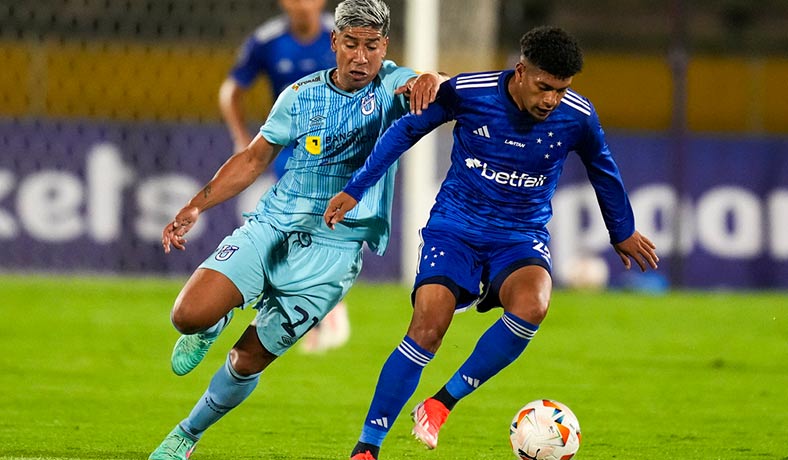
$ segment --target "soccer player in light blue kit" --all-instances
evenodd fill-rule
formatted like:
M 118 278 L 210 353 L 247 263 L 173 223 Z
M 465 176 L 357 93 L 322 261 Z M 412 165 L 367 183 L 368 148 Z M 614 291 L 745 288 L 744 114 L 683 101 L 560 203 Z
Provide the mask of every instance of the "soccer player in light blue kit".
M 501 305 L 504 314 L 481 337 L 472 353 L 438 393 L 418 404 L 411 414 L 415 422 L 413 434 L 429 448 L 436 448 L 439 430 L 456 404 L 517 358 L 536 333 L 547 312 L 552 289 L 548 223 L 552 215 L 551 200 L 568 153 L 577 152 L 595 189 L 612 244 L 627 269 L 633 258 L 644 272 L 649 265 L 656 270 L 658 260 L 653 243 L 635 229 L 634 217 L 620 174 L 606 143 L 595 109 L 587 99 L 569 89 L 574 75 L 582 69 L 582 54 L 575 40 L 560 28 L 544 27 L 532 30 L 521 39 L 521 58 L 513 70 L 459 75 L 442 84 L 435 102 L 419 117 L 404 116 L 383 135 L 364 165 L 341 192 L 331 200 L 324 215 L 327 226 L 343 231 L 339 222 L 372 189 L 392 163 L 426 133 L 451 120 L 456 120 L 450 167 L 421 236 L 423 241 L 413 294 L 414 312 L 406 335 L 384 364 L 359 440 L 351 454 L 353 460 L 376 460 L 383 440 L 408 399 L 413 395 L 424 367 L 435 355 L 456 311 L 475 305 L 480 312 Z
M 262 74 L 268 77 L 274 99 L 292 83 L 313 72 L 335 66 L 336 59 L 331 47 L 331 32 L 334 27 L 333 16 L 324 12 L 325 0 L 278 0 L 279 7 L 285 13 L 265 22 L 248 37 L 242 46 L 237 59 L 228 76 L 222 84 L 219 93 L 219 106 L 235 147 L 234 151 L 240 151 L 251 142 L 253 135 L 249 133 L 244 117 L 243 105 L 248 90 Z M 300 343 L 300 350 L 309 353 L 318 353 L 341 346 L 349 339 L 350 327 L 346 305 L 341 301 Z M 287 164 L 293 153 L 293 146 L 285 146 L 274 159 L 270 168 L 278 180 L 285 174 Z
M 230 410 L 246 399 L 256 386 L 262 371 L 317 323 L 340 301 L 361 271 L 362 243 L 381 253 L 389 238 L 394 171 L 391 167 L 379 184 L 371 188 L 356 212 L 348 215 L 352 225 L 333 233 L 323 225 L 322 214 L 330 197 L 337 193 L 366 158 L 377 139 L 390 124 L 409 109 L 403 94 L 410 90 L 410 109 L 419 112 L 435 97 L 441 78 L 432 72 L 417 76 L 413 71 L 384 60 L 388 44 L 389 8 L 380 0 L 344 0 L 335 10 L 336 29 L 332 34 L 332 48 L 336 54 L 337 68 L 316 72 L 291 85 L 278 98 L 265 124 L 251 144 L 228 159 L 207 185 L 182 208 L 162 232 L 163 250 L 185 249 L 185 234 L 196 222 L 201 212 L 234 196 L 250 185 L 269 165 L 280 146 L 294 145 L 292 164 L 280 181 L 267 192 L 242 226 L 225 239 L 191 276 L 175 301 L 171 316 L 172 322 L 182 334 L 173 353 L 173 369 L 185 373 L 197 365 L 231 317 L 233 309 L 256 301 L 257 317 L 241 336 L 189 415 L 171 431 L 149 458 L 156 460 L 185 460 L 205 431 Z

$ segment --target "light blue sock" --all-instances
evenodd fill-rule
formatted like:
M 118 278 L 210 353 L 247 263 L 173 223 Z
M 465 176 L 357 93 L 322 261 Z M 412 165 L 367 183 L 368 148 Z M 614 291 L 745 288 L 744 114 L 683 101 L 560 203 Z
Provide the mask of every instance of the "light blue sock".
M 249 376 L 241 376 L 232 368 L 228 354 L 226 362 L 214 375 L 206 391 L 194 407 L 188 417 L 180 423 L 180 427 L 188 434 L 192 435 L 195 440 L 199 439 L 205 430 L 215 423 L 230 410 L 236 407 L 250 395 L 259 381 L 260 373 Z
M 397 348 L 393 351 L 382 368 L 371 405 L 365 421 L 359 441 L 377 446 L 381 446 L 385 437 L 405 404 L 413 394 L 417 386 L 424 367 L 435 355 L 422 348 L 407 335 Z
M 512 314 L 505 312 L 503 316 L 491 326 L 480 338 L 471 354 L 445 386 L 447 391 L 458 400 L 469 394 L 515 360 L 524 350 L 537 331 L 539 327 L 523 320 Z

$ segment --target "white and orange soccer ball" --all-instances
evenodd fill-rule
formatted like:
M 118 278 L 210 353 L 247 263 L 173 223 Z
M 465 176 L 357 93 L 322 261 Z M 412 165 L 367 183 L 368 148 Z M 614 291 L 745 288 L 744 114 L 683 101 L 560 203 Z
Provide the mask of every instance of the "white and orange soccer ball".
M 579 448 L 581 439 L 581 432 L 578 420 L 572 411 L 565 405 L 557 401 L 546 399 L 540 399 L 528 403 L 517 412 L 510 426 L 510 443 L 516 458 L 523 460 L 569 460 L 575 455 Z

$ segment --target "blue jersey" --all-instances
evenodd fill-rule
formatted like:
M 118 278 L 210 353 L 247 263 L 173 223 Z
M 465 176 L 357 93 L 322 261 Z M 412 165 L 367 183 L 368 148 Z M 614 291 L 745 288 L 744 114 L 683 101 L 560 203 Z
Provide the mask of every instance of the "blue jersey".
M 330 74 L 334 69 L 320 71 L 303 78 L 283 91 L 277 100 L 260 132 L 271 143 L 293 148 L 293 154 L 286 173 L 261 199 L 256 211 L 270 217 L 282 231 L 303 231 L 336 239 L 366 241 L 369 247 L 382 253 L 388 243 L 396 161 L 392 161 L 379 176 L 384 179 L 371 187 L 357 208 L 348 214 L 345 225 L 338 225 L 334 231 L 325 226 L 322 217 L 329 200 L 347 183 L 353 173 L 364 164 L 376 141 L 393 122 L 408 111 L 407 101 L 402 95 L 394 96 L 394 90 L 416 76 L 413 70 L 398 66 L 391 61 L 384 61 L 378 76 L 364 88 L 351 93 L 341 90 L 331 81 Z
M 617 166 L 606 143 L 604 133 L 593 105 L 585 98 L 571 90 L 566 93 L 558 107 L 543 121 L 535 121 L 528 112 L 520 111 L 508 93 L 507 84 L 514 72 L 510 70 L 459 75 L 442 84 L 436 101 L 419 116 L 408 115 L 396 122 L 379 141 L 363 168 L 358 171 L 344 190 L 357 199 L 376 181 L 391 163 L 425 134 L 444 123 L 455 119 L 450 168 L 438 194 L 430 216 L 430 222 L 447 224 L 478 238 L 505 238 L 514 230 L 536 232 L 548 239 L 547 224 L 552 216 L 551 201 L 568 154 L 576 151 L 586 168 L 589 179 L 595 190 L 612 243 L 618 243 L 632 235 L 635 229 L 633 213 Z
M 325 13 L 321 17 L 322 29 L 320 35 L 310 43 L 302 43 L 291 33 L 289 20 L 286 15 L 279 16 L 261 25 L 244 43 L 230 75 L 243 87 L 248 87 L 262 74 L 268 75 L 274 98 L 289 85 L 307 75 L 319 70 L 336 66 L 335 55 L 331 49 L 331 32 L 334 26 L 333 17 Z M 273 171 L 277 178 L 281 177 L 286 170 L 288 161 L 292 154 L 291 150 L 285 149 L 279 153 L 272 166 Z
M 249 87 L 259 75 L 266 74 L 270 79 L 274 97 L 292 83 L 301 78 L 318 70 L 329 68 L 336 65 L 335 55 L 331 49 L 330 34 L 334 26 L 332 16 L 325 14 L 321 17 L 323 28 L 318 38 L 310 43 L 301 43 L 290 32 L 289 19 L 285 16 L 279 16 L 261 25 L 244 43 L 235 64 L 230 73 L 233 78 L 243 87 Z

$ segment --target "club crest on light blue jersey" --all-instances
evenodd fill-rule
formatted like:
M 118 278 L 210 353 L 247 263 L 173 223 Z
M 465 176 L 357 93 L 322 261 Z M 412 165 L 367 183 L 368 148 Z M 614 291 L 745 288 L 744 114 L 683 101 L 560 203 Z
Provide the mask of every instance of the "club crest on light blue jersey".
M 364 115 L 368 115 L 372 114 L 375 110 L 376 106 L 375 95 L 374 93 L 369 93 L 362 99 L 361 104 L 362 108 L 362 112 Z
M 225 245 L 218 249 L 216 254 L 215 259 L 219 261 L 225 261 L 229 259 L 240 247 L 233 245 Z

